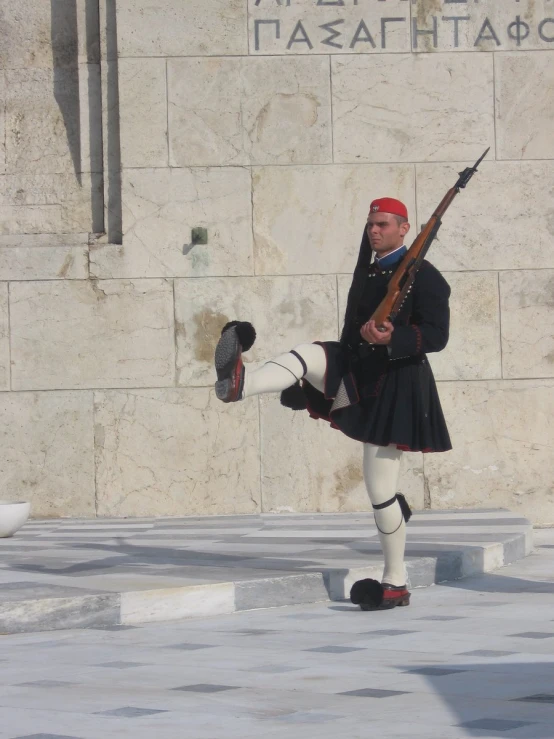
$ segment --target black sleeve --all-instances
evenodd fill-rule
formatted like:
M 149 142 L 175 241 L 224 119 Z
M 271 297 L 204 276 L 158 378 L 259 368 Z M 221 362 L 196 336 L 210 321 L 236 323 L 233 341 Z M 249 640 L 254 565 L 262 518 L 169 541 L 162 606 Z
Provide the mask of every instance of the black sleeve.
M 413 302 L 409 324 L 395 326 L 389 346 L 389 357 L 393 359 L 420 354 L 440 351 L 446 346 L 449 336 L 449 320 L 450 316 L 449 307 L 450 287 L 444 278 L 436 268 L 428 262 L 424 262 L 417 274 L 412 288 Z

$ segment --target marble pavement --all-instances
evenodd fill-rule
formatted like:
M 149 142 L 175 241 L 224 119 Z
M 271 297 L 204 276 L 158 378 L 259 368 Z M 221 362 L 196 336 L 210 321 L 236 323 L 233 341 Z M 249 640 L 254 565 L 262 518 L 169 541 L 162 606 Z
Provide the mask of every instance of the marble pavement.
M 31 520 L 13 538 L 0 540 L 0 633 L 123 625 L 204 616 L 278 606 L 345 599 L 353 582 L 363 577 L 381 578 L 382 562 L 377 532 L 370 513 L 340 514 L 274 514 L 177 518 L 85 519 Z M 532 526 L 526 519 L 502 509 L 474 510 L 416 512 L 408 525 L 407 569 L 409 584 L 415 588 L 491 571 L 522 558 L 532 550 Z
M 322 739 L 380 737 L 391 739 L 499 739 L 552 739 L 554 719 L 554 628 L 552 618 L 554 528 L 535 532 L 535 553 L 499 571 L 414 592 L 411 606 L 388 613 L 363 613 L 349 603 L 322 603 L 217 615 L 171 623 L 98 627 L 94 629 L 0 636 L 0 739 L 152 739 L 259 739 Z

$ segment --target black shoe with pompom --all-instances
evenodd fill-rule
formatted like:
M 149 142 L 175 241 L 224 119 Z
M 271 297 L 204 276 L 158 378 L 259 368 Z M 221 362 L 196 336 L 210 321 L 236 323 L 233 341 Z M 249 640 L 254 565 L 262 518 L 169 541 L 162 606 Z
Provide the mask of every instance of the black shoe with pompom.
M 215 384 L 216 397 L 226 403 L 238 401 L 242 398 L 244 385 L 245 371 L 242 360 L 242 352 L 250 349 L 256 339 L 256 332 L 250 322 L 231 321 L 224 326 L 221 333 L 221 337 L 217 345 L 215 353 L 215 366 L 218 380 Z
M 360 608 L 365 611 L 384 610 L 390 609 L 399 606 L 408 606 L 410 602 L 410 594 L 405 585 L 401 586 L 396 586 L 386 583 L 382 583 L 370 578 L 355 582 L 350 591 L 350 599 L 353 604 L 360 605 Z

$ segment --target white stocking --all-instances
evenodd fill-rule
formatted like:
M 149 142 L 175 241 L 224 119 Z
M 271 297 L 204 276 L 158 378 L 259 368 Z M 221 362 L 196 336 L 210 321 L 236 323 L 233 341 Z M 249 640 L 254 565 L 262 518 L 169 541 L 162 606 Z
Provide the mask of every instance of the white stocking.
M 300 355 L 304 361 L 306 368 L 302 364 L 301 360 L 291 352 L 285 353 L 268 362 L 258 369 L 253 371 L 245 370 L 245 380 L 243 394 L 243 398 L 263 393 L 277 393 L 293 385 L 303 377 L 312 385 L 322 393 L 326 367 L 326 357 L 324 349 L 319 344 L 302 344 L 296 347 L 293 351 Z
M 399 503 L 395 498 L 400 469 L 400 461 L 402 452 L 392 445 L 384 447 L 368 444 L 364 444 L 363 466 L 365 483 L 374 511 L 375 519 L 384 556 L 384 571 L 382 581 L 392 585 L 400 586 L 406 584 L 404 556 L 406 537 L 406 530 L 404 518 Z M 375 507 L 387 502 L 394 498 L 393 503 L 382 508 L 375 509 Z

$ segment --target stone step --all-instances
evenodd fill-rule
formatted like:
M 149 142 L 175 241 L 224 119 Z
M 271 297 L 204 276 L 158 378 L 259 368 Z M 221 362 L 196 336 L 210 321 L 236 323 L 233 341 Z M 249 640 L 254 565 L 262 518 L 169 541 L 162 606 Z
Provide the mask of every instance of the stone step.
M 177 519 L 115 519 L 30 521 L 14 538 L 0 540 L 0 633 L 82 628 L 106 628 L 158 621 L 167 621 L 257 609 L 348 598 L 350 588 L 357 579 L 382 576 L 382 561 L 377 534 L 370 513 L 350 514 L 309 514 L 208 517 Z M 409 588 L 419 588 L 494 570 L 523 558 L 532 551 L 532 526 L 527 520 L 502 509 L 416 512 L 408 525 L 407 568 Z

